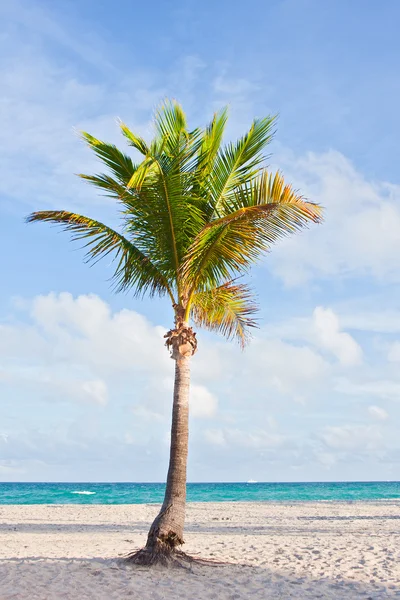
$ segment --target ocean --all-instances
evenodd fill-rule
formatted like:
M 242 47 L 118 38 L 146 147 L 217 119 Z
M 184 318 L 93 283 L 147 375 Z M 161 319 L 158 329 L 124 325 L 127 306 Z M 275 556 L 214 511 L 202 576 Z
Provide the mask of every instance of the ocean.
M 400 499 L 400 482 L 357 482 L 311 483 L 267 483 L 250 482 L 246 483 L 187 483 L 187 498 L 189 502 L 213 502 L 236 501 L 274 502 L 342 501 L 346 502 Z M 0 483 L 0 505 L 13 504 L 129 504 L 160 503 L 163 499 L 165 485 L 160 483 Z

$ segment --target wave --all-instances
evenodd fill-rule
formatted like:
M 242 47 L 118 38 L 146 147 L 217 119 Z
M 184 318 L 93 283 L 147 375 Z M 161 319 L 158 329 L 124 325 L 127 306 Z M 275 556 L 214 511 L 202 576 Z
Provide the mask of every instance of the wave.
M 96 492 L 83 490 L 84 491 L 73 491 L 70 493 L 74 494 L 87 495 L 91 495 L 96 494 Z

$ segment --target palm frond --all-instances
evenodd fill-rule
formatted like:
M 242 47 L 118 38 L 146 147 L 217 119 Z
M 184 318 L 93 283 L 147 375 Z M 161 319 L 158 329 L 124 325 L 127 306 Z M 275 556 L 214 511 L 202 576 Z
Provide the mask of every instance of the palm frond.
M 178 170 L 182 172 L 188 171 L 192 169 L 192 160 L 197 153 L 201 145 L 203 131 L 199 128 L 189 131 L 187 127 L 186 115 L 179 103 L 174 100 L 165 100 L 157 109 L 155 115 L 155 121 L 156 137 L 151 144 L 149 154 L 154 157 L 165 162 L 168 158 L 169 172 L 175 172 Z
M 166 100 L 157 108 L 155 115 L 155 125 L 158 136 L 166 141 L 166 148 L 169 150 L 175 150 L 179 145 L 182 138 L 187 136 L 187 127 L 186 116 L 182 108 L 179 103 L 173 100 Z
M 151 261 L 139 249 L 120 233 L 98 221 L 72 212 L 51 210 L 53 211 L 40 211 L 32 213 L 27 217 L 27 222 L 48 221 L 60 226 L 65 231 L 72 233 L 72 240 L 77 241 L 85 240 L 84 248 L 86 249 L 86 262 L 97 261 L 111 254 L 117 263 L 113 277 L 115 285 L 117 291 L 134 290 L 135 294 L 140 295 L 147 292 L 151 295 L 161 295 L 168 293 L 172 296 L 169 284 L 165 277 Z
M 253 295 L 247 286 L 243 284 L 237 284 L 233 281 L 230 281 L 210 290 L 196 292 L 193 296 L 191 307 L 191 316 L 196 325 L 220 333 L 229 339 L 236 338 L 240 343 L 242 347 L 249 341 L 250 333 L 251 328 L 257 327 L 257 323 L 253 316 L 257 312 L 258 308 L 254 301 Z
M 192 293 L 199 287 L 217 286 L 220 282 L 248 269 L 262 254 L 270 250 L 271 245 L 280 239 L 305 227 L 311 222 L 319 222 L 321 218 L 321 206 L 307 202 L 287 185 L 279 174 L 272 176 L 265 172 L 260 178 L 235 191 L 229 203 L 224 205 L 224 215 L 205 226 L 195 239 L 186 256 L 182 269 L 182 276 Z
M 141 188 L 143 183 L 150 173 L 155 170 L 156 164 L 156 159 L 149 154 L 142 162 L 138 167 L 129 180 L 126 186 L 130 189 L 133 189 L 139 192 Z
M 214 207 L 214 203 L 209 199 L 208 179 L 213 170 L 217 155 L 221 145 L 227 119 L 228 115 L 228 110 L 227 107 L 216 113 L 202 135 L 201 143 L 199 149 L 196 164 L 194 165 L 195 173 L 195 178 L 193 187 L 193 191 L 197 196 L 203 200 L 204 211 L 208 218 L 212 214 Z
M 275 173 L 271 173 L 267 169 L 263 169 L 258 177 L 234 189 L 230 195 L 221 206 L 221 216 L 231 217 L 234 212 L 243 209 L 254 207 L 260 207 L 264 205 L 289 205 L 296 206 L 303 211 L 309 221 L 320 222 L 322 217 L 322 210 L 321 206 L 313 202 L 309 202 L 301 195 L 289 184 L 285 183 L 284 177 L 279 171 Z
M 122 200 L 126 208 L 125 215 L 126 227 L 132 237 L 142 249 L 146 248 L 146 254 L 157 257 L 157 264 L 162 265 L 162 270 L 177 280 L 182 259 L 196 234 L 201 230 L 205 223 L 203 214 L 194 197 L 190 194 L 191 180 L 191 175 L 179 171 L 175 174 L 168 173 L 168 163 L 166 164 L 162 160 L 153 162 L 155 168 L 142 181 L 139 188 L 135 188 L 135 198 L 126 197 Z
M 202 141 L 199 152 L 198 163 L 198 178 L 201 184 L 201 180 L 209 175 L 213 168 L 215 159 L 220 148 L 228 116 L 228 108 L 224 107 L 222 110 L 215 114 L 211 122 L 207 127 L 202 137 Z
M 135 165 L 130 157 L 120 151 L 115 145 L 106 143 L 98 139 L 86 132 L 81 132 L 82 137 L 103 163 L 107 165 L 120 183 L 127 185 L 138 167 Z
M 143 138 L 137 135 L 128 128 L 128 126 L 121 121 L 119 124 L 121 129 L 122 133 L 128 141 L 128 144 L 133 147 L 145 156 L 149 154 L 149 147 L 146 143 Z
M 254 121 L 248 133 L 235 143 L 231 143 L 219 151 L 209 177 L 205 183 L 207 192 L 212 204 L 213 210 L 210 217 L 220 216 L 220 206 L 224 201 L 226 196 L 230 194 L 232 190 L 251 181 L 258 173 L 261 162 L 266 158 L 263 151 L 274 135 L 273 127 L 275 122 L 275 117 L 267 117 L 267 118 Z
M 125 185 L 123 185 L 108 175 L 104 174 L 92 175 L 82 174 L 78 174 L 78 176 L 106 193 L 105 195 L 113 198 L 120 199 L 124 198 L 130 192 Z

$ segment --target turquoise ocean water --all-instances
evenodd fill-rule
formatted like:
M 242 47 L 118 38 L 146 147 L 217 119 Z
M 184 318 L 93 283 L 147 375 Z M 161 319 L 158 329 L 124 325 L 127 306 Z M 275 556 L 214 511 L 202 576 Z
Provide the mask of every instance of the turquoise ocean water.
M 188 502 L 256 501 L 285 502 L 314 501 L 364 501 L 400 499 L 400 482 L 282 483 L 264 483 L 188 483 L 187 488 Z M 129 504 L 158 503 L 162 502 L 165 486 L 158 483 L 0 483 L 0 504 Z

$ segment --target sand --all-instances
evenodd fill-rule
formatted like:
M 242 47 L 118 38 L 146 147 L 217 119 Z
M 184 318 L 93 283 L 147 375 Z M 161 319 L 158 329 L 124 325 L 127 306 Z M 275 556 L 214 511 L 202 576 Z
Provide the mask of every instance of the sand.
M 229 562 L 227 566 L 167 570 L 120 566 L 116 559 L 144 544 L 148 525 L 158 509 L 155 505 L 70 505 L 0 506 L 0 600 L 52 600 L 121 599 L 156 600 L 183 599 L 210 600 L 269 599 L 273 600 L 322 598 L 339 600 L 361 598 L 369 599 L 400 598 L 400 502 L 365 503 L 301 503 L 288 505 L 264 503 L 198 503 L 188 505 L 185 550 L 190 553 Z

